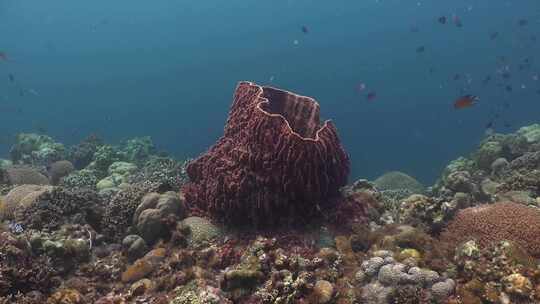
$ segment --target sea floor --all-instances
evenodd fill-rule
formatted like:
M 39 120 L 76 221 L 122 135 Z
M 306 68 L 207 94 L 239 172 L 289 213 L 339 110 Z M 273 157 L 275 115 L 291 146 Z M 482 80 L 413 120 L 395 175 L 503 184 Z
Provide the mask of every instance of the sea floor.
M 530 125 L 510 134 L 491 134 L 480 142 L 476 150 L 449 163 L 433 186 L 423 185 L 407 174 L 397 171 L 387 173 L 373 181 L 357 180 L 343 188 L 334 209 L 312 218 L 288 219 L 278 227 L 240 227 L 224 223 L 187 202 L 181 188 L 189 181 L 185 166 L 190 160 L 178 161 L 158 152 L 149 137 L 131 139 L 116 145 L 107 144 L 94 135 L 73 146 L 67 146 L 46 135 L 20 134 L 6 159 L 0 159 L 0 303 L 100 303 L 150 303 L 177 304 L 200 303 L 446 303 L 540 303 L 540 125 Z

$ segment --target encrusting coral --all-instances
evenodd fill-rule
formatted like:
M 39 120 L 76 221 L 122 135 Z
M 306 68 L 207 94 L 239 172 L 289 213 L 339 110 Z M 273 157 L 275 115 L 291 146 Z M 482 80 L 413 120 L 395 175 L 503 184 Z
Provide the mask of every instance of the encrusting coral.
M 494 203 L 496 204 L 478 206 L 461 210 L 446 228 L 442 235 L 442 239 L 446 242 L 458 245 L 465 241 L 474 240 L 482 246 L 486 246 L 502 240 L 512 241 L 526 249 L 533 256 L 540 257 L 540 239 L 538 236 L 540 232 L 540 210 L 536 208 L 526 206 L 514 203 Z

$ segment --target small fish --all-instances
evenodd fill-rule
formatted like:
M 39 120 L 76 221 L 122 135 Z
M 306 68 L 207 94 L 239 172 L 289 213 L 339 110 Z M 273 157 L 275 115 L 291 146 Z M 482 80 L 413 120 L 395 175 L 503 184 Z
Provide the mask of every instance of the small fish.
M 488 122 L 485 126 L 486 129 L 489 129 L 493 127 L 494 123 L 492 120 Z
M 303 25 L 301 26 L 301 30 L 304 34 L 308 34 L 309 32 L 309 30 L 307 26 Z
M 1 52 L 0 50 L 0 60 L 7 61 L 8 61 L 8 57 L 6 53 L 5 52 Z
M 458 27 L 460 27 L 460 29 L 463 25 L 461 20 L 457 15 L 453 15 L 453 19 L 452 17 L 455 26 Z
M 528 20 L 526 19 L 521 19 L 518 21 L 518 25 L 521 26 L 527 26 L 528 24 Z
M 472 95 L 468 94 L 470 95 L 466 95 L 462 96 L 455 100 L 454 105 L 454 109 L 461 109 L 470 107 L 477 103 L 477 102 L 479 99 L 479 97 Z
M 509 80 L 511 78 L 511 74 L 508 72 L 503 72 L 501 75 L 503 79 Z
M 366 96 L 366 99 L 369 101 L 373 101 L 377 96 L 376 92 L 375 91 L 371 91 L 373 92 L 369 92 Z
M 441 24 L 446 24 L 447 20 L 447 17 L 446 16 L 442 16 L 438 18 L 438 22 Z
M 499 35 L 499 33 L 497 32 L 491 32 L 489 38 L 490 36 L 490 40 L 495 40 Z
M 456 81 L 460 79 L 461 77 L 461 75 L 460 74 L 456 74 L 453 76 L 453 80 Z
M 9 73 L 11 74 L 8 74 L 8 78 L 11 83 L 14 83 L 15 82 L 15 78 L 13 74 Z
M 360 83 L 357 85 L 357 89 L 360 93 L 361 92 L 366 89 L 366 84 L 364 83 Z
M 507 92 L 512 92 L 513 90 L 512 86 L 511 85 L 507 85 L 506 84 L 505 89 Z
M 420 46 L 416 48 L 416 52 L 419 53 L 423 53 L 425 50 L 425 46 Z

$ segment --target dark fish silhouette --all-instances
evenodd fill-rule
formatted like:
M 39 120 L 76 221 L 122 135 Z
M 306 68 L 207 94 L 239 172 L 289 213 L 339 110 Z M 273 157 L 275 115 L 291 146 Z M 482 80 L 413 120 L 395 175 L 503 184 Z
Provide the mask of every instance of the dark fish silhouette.
M 460 29 L 463 25 L 461 19 L 456 15 L 454 15 L 453 18 L 454 25 L 457 27 L 460 27 Z
M 509 80 L 511 78 L 511 74 L 509 72 L 505 72 L 501 74 L 502 78 L 506 80 Z
M 461 77 L 461 75 L 460 74 L 456 74 L 453 76 L 453 80 L 456 81 L 460 79 Z
M 505 90 L 508 92 L 512 92 L 513 90 L 512 86 L 511 85 L 507 85 L 506 87 L 505 85 Z
M 438 22 L 441 24 L 446 24 L 447 20 L 447 17 L 446 16 L 442 16 L 438 18 Z
M 528 20 L 526 19 L 521 19 L 518 21 L 518 25 L 521 26 L 527 26 L 528 24 Z
M 366 97 L 367 100 L 369 101 L 373 101 L 377 96 L 376 92 L 374 91 L 370 92 L 369 92 Z
M 492 128 L 494 124 L 493 120 L 492 120 L 488 122 L 485 126 L 486 129 Z
M 489 37 L 490 37 L 490 40 L 495 40 L 499 35 L 499 33 L 497 32 L 492 32 Z
M 423 53 L 425 50 L 425 46 L 420 46 L 416 48 L 416 52 L 419 53 Z
M 309 28 L 308 30 L 307 26 L 303 25 L 301 28 L 301 30 L 304 34 L 308 34 L 309 32 Z
M 14 83 L 15 82 L 15 78 L 13 74 L 9 73 L 11 74 L 8 74 L 8 78 L 11 83 Z

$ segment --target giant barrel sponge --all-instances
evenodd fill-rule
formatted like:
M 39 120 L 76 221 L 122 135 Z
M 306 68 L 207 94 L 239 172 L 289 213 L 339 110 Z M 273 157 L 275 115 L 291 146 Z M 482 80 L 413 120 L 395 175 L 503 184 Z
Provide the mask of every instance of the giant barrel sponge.
M 270 226 L 316 215 L 326 203 L 339 196 L 339 189 L 346 184 L 349 171 L 349 158 L 340 143 L 335 126 L 330 120 L 320 124 L 319 105 L 314 99 L 289 92 L 248 82 L 240 82 L 237 86 L 223 136 L 205 153 L 190 163 L 186 169 L 191 181 L 182 188 L 188 203 L 193 207 L 206 211 L 218 220 L 229 223 L 254 224 L 258 226 Z

